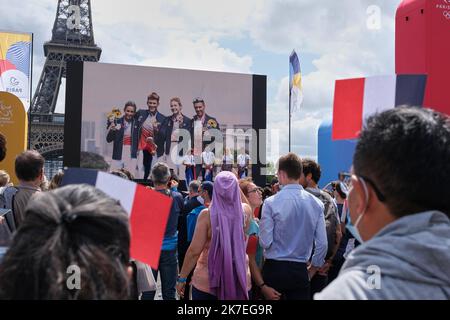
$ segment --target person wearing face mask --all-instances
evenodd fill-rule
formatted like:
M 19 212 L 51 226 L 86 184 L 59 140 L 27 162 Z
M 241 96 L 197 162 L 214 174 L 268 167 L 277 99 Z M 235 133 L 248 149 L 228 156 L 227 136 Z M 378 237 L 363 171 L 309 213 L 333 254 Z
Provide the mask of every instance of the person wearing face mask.
M 192 209 L 187 215 L 187 236 L 188 246 L 192 239 L 196 224 L 197 218 L 201 211 L 209 206 L 212 198 L 213 190 L 213 183 L 209 181 L 203 181 L 199 189 L 198 194 L 196 200 L 200 205 Z
M 401 107 L 389 110 L 369 118 L 361 134 L 354 154 L 351 181 L 348 198 L 351 219 L 355 233 L 365 242 L 349 254 L 337 279 L 320 293 L 315 295 L 316 299 L 450 299 L 450 208 L 450 198 L 447 193 L 450 182 L 450 117 L 432 110 L 414 107 Z

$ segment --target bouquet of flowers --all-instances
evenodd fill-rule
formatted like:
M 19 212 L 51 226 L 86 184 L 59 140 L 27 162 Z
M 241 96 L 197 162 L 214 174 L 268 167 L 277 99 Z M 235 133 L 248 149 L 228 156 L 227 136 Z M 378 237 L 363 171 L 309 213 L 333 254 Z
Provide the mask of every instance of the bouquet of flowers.
M 117 120 L 122 117 L 122 114 L 119 108 L 114 107 L 111 112 L 107 114 L 107 117 L 108 129 L 112 124 L 116 130 L 118 130 L 120 129 L 120 125 L 117 124 Z
M 151 155 L 155 155 L 156 154 L 157 146 L 154 141 L 153 136 L 153 134 L 150 134 L 152 135 L 146 138 L 146 143 L 143 149 L 144 150 L 148 151 Z
M 211 119 L 209 120 L 208 120 L 207 124 L 207 128 L 209 129 L 211 128 L 216 129 L 217 127 L 218 126 L 216 121 L 212 119 Z

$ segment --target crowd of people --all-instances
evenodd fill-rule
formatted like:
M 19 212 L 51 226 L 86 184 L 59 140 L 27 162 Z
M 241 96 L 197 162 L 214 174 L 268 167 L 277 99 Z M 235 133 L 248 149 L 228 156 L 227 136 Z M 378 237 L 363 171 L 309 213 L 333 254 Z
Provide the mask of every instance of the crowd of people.
M 289 153 L 279 158 L 276 175 L 268 186 L 258 187 L 249 177 L 241 178 L 239 172 L 224 170 L 215 176 L 214 181 L 191 179 L 186 194 L 178 190 L 179 183 L 167 164 L 158 161 L 148 172 L 155 190 L 173 199 L 166 228 L 157 271 L 129 256 L 130 233 L 128 217 L 119 203 L 93 187 L 85 185 L 59 186 L 62 172 L 45 184 L 44 159 L 36 151 L 26 151 L 16 158 L 15 173 L 19 180 L 18 186 L 10 186 L 7 172 L 0 172 L 0 182 L 5 183 L 1 190 L 0 200 L 7 213 L 0 217 L 0 238 L 8 249 L 0 261 L 0 299 L 154 299 L 156 291 L 155 279 L 160 278 L 163 300 L 262 300 L 359 299 L 450 299 L 450 121 L 449 117 L 428 109 L 402 107 L 383 112 L 368 119 L 359 137 L 348 182 L 341 179 L 331 182 L 331 189 L 320 189 L 321 168 L 318 162 Z M 67 287 L 67 268 L 75 265 L 80 269 L 81 287 Z M 134 179 L 133 175 L 122 167 L 111 172 L 125 179 Z

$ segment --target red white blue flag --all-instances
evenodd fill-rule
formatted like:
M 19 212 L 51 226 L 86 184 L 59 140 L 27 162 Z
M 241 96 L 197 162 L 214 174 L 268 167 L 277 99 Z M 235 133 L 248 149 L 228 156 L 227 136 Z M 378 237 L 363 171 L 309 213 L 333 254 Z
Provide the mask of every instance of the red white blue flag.
M 374 76 L 374 77 L 337 80 L 335 86 L 333 114 L 332 140 L 338 140 L 357 139 L 365 121 L 371 115 L 402 105 L 419 106 L 423 105 L 427 76 L 425 75 L 392 75 L 388 76 Z
M 171 198 L 146 187 L 124 179 L 114 175 L 89 169 L 75 168 L 70 168 L 65 171 L 62 183 L 63 185 L 74 184 L 88 184 L 96 187 L 112 198 L 117 199 L 128 214 L 129 218 L 131 233 L 130 254 L 133 259 L 143 262 L 149 265 L 154 269 L 158 269 L 160 253 L 166 227 L 172 202 Z

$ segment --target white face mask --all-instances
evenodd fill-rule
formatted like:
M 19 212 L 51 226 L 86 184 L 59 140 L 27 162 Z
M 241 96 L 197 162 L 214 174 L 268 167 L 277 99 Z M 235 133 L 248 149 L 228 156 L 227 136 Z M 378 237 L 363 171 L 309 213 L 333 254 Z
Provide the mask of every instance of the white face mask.
M 357 178 L 362 182 L 363 190 L 364 188 L 365 202 L 364 209 L 362 213 L 359 213 L 358 217 L 355 222 L 354 224 L 348 223 L 347 227 L 354 237 L 361 243 L 365 242 L 364 241 L 361 237 L 358 228 L 357 228 L 366 212 L 368 204 L 368 197 L 369 199 L 368 191 L 366 183 L 363 178 L 359 177 Z

